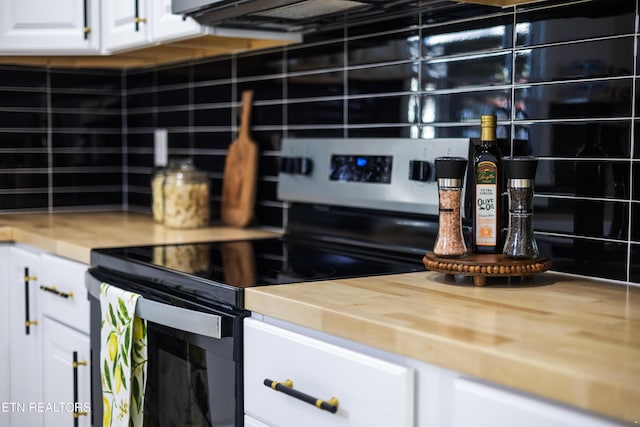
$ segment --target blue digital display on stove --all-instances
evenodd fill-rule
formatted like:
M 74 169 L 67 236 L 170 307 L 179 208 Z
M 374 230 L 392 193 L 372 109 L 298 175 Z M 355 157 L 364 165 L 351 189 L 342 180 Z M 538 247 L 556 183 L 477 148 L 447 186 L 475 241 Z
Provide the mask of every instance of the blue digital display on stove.
M 393 159 L 392 156 L 372 155 L 342 155 L 332 155 L 330 164 L 329 179 L 332 181 L 351 182 L 370 183 L 383 183 L 387 184 L 391 183 L 391 176 Z

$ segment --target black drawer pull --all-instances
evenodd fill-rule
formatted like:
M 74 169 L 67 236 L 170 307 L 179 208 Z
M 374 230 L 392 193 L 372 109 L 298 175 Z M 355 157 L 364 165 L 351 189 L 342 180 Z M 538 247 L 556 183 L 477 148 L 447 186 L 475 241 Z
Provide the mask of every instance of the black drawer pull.
M 334 397 L 328 400 L 319 399 L 293 389 L 293 383 L 291 380 L 287 380 L 282 383 L 268 379 L 263 380 L 264 385 L 278 391 L 313 405 L 318 408 L 335 414 L 337 412 L 339 403 L 338 399 Z
M 30 336 L 30 327 L 33 326 L 38 325 L 38 320 L 31 320 L 29 310 L 30 305 L 29 300 L 29 282 L 37 280 L 37 276 L 33 276 L 29 275 L 29 268 L 25 266 L 24 271 L 24 279 L 25 301 L 25 334 Z
M 67 293 L 59 291 L 55 286 L 48 287 L 41 284 L 40 288 L 41 290 L 49 292 L 54 294 L 62 298 L 69 299 L 67 298 L 73 297 L 73 292 L 71 292 L 71 291 Z
M 73 350 L 73 360 L 72 364 L 73 372 L 73 394 L 74 410 L 73 414 L 74 422 L 74 427 L 78 427 L 79 423 L 79 416 L 88 416 L 88 412 L 84 411 L 79 411 L 79 406 L 80 404 L 79 400 L 78 385 L 78 366 L 87 366 L 87 361 L 78 361 L 78 352 Z

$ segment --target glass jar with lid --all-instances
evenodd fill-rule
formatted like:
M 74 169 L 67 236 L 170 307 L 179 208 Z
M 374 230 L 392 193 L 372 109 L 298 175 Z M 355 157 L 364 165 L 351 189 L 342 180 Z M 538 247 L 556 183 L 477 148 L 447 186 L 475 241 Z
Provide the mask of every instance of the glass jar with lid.
M 164 213 L 164 200 L 163 191 L 164 182 L 166 174 L 166 167 L 160 167 L 155 170 L 151 180 L 152 202 L 151 208 L 153 217 L 155 221 L 159 223 L 163 223 Z
M 151 208 L 153 217 L 155 221 L 162 224 L 164 221 L 164 186 L 166 175 L 172 170 L 176 169 L 179 163 L 176 159 L 171 159 L 168 165 L 164 165 L 160 166 L 155 169 L 151 179 L 152 203 Z
M 164 179 L 163 192 L 164 205 L 163 212 L 163 222 L 166 226 L 174 228 L 196 228 L 208 225 L 210 216 L 209 199 L 210 189 L 208 175 L 195 167 L 191 159 L 186 159 L 179 162 L 175 168 L 171 168 L 166 171 Z

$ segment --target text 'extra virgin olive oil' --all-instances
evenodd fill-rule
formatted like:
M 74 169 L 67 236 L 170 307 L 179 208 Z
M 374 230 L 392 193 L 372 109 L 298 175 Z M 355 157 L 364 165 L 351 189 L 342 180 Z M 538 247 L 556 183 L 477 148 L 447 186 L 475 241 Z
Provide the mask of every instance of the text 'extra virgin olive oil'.
M 497 119 L 495 115 L 482 115 L 481 120 L 481 144 L 476 149 L 473 156 L 473 176 L 474 190 L 472 251 L 479 253 L 501 253 L 503 248 L 502 235 L 501 231 L 502 227 L 501 203 L 502 187 L 502 153 L 497 144 L 496 135 Z

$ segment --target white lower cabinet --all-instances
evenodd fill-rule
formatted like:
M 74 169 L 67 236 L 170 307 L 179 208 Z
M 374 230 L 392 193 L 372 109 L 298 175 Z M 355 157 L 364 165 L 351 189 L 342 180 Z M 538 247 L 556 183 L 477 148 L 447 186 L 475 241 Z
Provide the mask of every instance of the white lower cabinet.
M 244 419 L 244 427 L 269 427 L 268 425 L 261 422 L 245 414 Z
M 43 378 L 43 401 L 49 404 L 45 408 L 44 426 L 51 427 L 64 427 L 74 425 L 74 413 L 78 420 L 78 426 L 90 426 L 90 407 L 91 403 L 90 388 L 90 341 L 88 335 L 77 331 L 45 315 L 43 319 L 43 370 L 46 374 Z
M 43 356 L 42 384 L 44 402 L 60 404 L 50 412 L 45 412 L 44 427 L 72 426 L 77 416 L 79 426 L 90 426 L 90 378 L 89 303 L 84 285 L 84 276 L 87 265 L 45 253 L 41 257 L 41 277 L 39 289 L 40 307 L 42 315 Z
M 336 426 L 398 427 L 403 426 L 428 427 L 615 427 L 624 424 L 585 411 L 471 377 L 458 372 L 374 348 L 266 316 L 254 313 L 251 318 L 245 319 L 244 355 L 245 359 L 245 427 Z M 333 396 L 339 399 L 338 411 L 334 415 L 263 385 L 265 379 L 280 381 L 292 380 L 294 389 L 321 399 L 328 399 Z
M 414 425 L 414 373 L 412 369 L 398 365 L 252 319 L 245 319 L 244 340 L 244 369 L 245 411 L 248 416 L 260 422 L 253 425 L 277 427 L 324 427 L 331 426 L 370 427 L 381 426 L 408 427 Z M 318 408 L 323 406 L 322 401 L 330 403 L 332 398 L 336 398 L 337 412 Z M 265 386 L 268 381 L 277 381 L 279 385 Z
M 9 309 L 9 338 L 10 342 L 9 359 L 10 369 L 9 378 L 11 402 L 15 405 L 10 412 L 12 426 L 42 426 L 43 414 L 31 405 L 42 401 L 42 322 L 38 298 L 38 286 L 40 275 L 40 254 L 36 251 L 25 247 L 13 246 L 9 249 L 8 287 Z
M 479 427 L 513 426 L 524 427 L 606 427 L 621 426 L 622 424 L 550 402 L 535 398 L 510 390 L 504 389 L 466 378 L 456 378 L 454 388 L 454 394 L 453 427 L 466 427 L 471 425 Z
M 9 394 L 1 402 L 8 402 L 10 406 L 4 406 L 0 412 L 0 425 L 37 427 L 46 426 L 74 426 L 74 415 L 78 417 L 78 426 L 90 426 L 90 415 L 78 414 L 88 410 L 90 403 L 90 382 L 89 306 L 84 285 L 84 275 L 87 265 L 16 244 L 0 246 L 0 267 L 2 271 L 0 297 L 4 295 L 6 310 L 2 310 L 1 330 L 6 332 L 7 341 L 0 340 L 0 344 L 7 347 L 6 374 L 0 393 Z
M 8 283 L 9 245 L 4 244 L 0 244 L 0 378 L 5 379 L 9 379 L 10 371 L 9 365 L 10 361 L 9 356 L 10 347 L 9 330 L 9 312 Z M 10 402 L 10 383 L 8 380 L 0 381 L 0 402 Z M 0 425 L 10 425 L 10 414 L 4 411 L 0 411 Z

